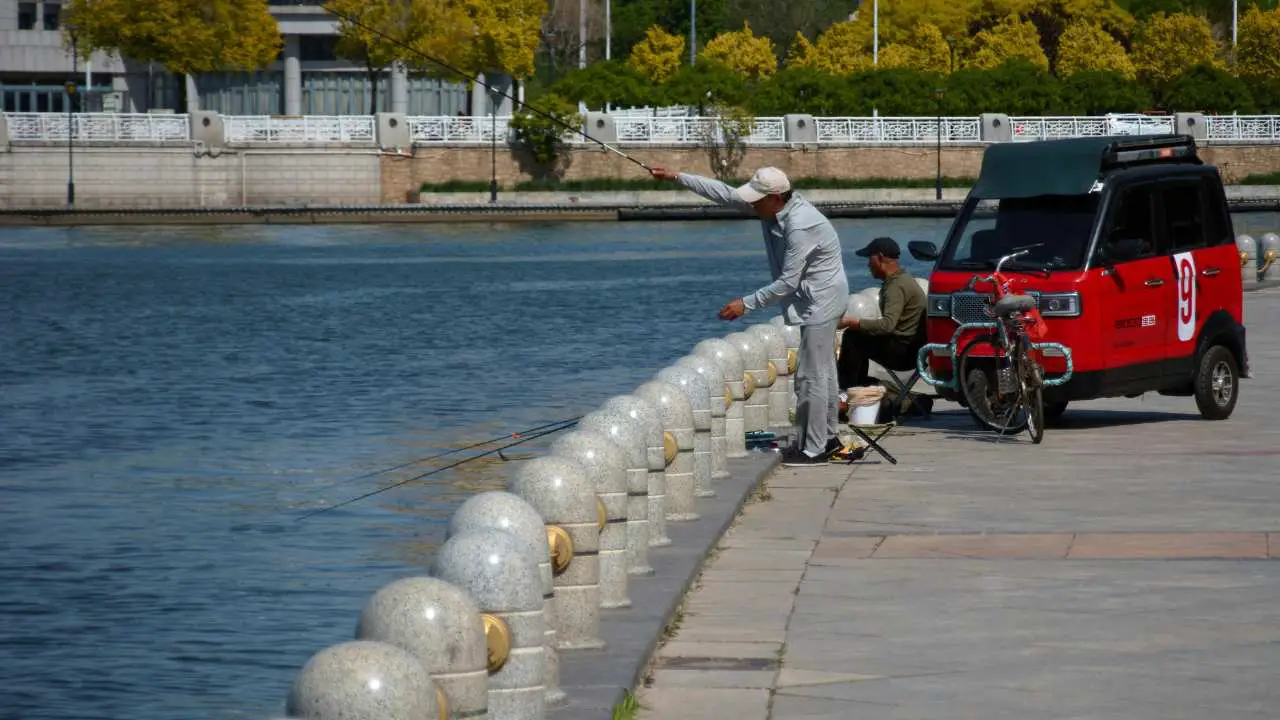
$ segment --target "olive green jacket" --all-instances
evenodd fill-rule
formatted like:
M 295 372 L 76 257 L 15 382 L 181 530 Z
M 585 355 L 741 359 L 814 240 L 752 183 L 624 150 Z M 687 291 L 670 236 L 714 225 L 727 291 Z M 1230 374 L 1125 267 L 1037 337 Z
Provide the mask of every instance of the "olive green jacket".
M 882 317 L 876 319 L 859 321 L 858 330 L 870 335 L 887 335 L 905 342 L 911 342 L 915 339 L 919 326 L 923 322 L 927 304 L 927 295 L 911 275 L 901 269 L 884 279 L 879 297 L 879 301 Z

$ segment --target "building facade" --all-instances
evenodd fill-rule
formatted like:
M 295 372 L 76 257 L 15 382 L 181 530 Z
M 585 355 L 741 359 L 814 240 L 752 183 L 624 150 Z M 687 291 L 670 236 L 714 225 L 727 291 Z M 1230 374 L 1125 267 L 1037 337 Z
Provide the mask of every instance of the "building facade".
M 267 0 L 285 42 L 279 58 L 269 67 L 253 73 L 214 73 L 191 77 L 176 76 L 153 63 L 128 61 L 95 52 L 87 63 L 74 58 L 61 22 L 62 0 L 0 0 L 0 112 L 65 112 L 72 103 L 64 84 L 73 80 L 79 87 L 73 110 L 91 112 L 183 112 L 202 109 L 228 114 L 279 115 L 339 115 L 370 114 L 373 84 L 366 69 L 336 56 L 336 22 L 322 7 L 324 0 Z M 485 93 L 469 93 L 464 85 L 394 70 L 382 72 L 378 81 L 378 110 L 418 115 L 488 114 L 492 106 Z M 498 111 L 510 108 L 509 102 L 501 102 Z

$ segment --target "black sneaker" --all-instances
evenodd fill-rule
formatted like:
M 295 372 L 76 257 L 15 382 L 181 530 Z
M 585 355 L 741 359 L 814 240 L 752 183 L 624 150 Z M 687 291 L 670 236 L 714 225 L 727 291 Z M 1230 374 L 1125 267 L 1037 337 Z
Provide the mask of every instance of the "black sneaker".
M 815 458 L 809 456 L 796 447 L 795 449 L 789 449 L 782 454 L 782 465 L 785 467 L 819 467 L 827 465 L 827 459 L 828 455 L 825 454 Z

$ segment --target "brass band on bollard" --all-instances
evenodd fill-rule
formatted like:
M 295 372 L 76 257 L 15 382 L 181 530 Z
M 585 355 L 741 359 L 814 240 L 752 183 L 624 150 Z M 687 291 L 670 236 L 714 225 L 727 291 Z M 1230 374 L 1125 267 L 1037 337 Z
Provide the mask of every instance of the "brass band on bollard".
M 753 394 L 755 390 L 755 383 L 753 378 L 750 373 L 744 373 L 743 381 L 744 385 L 744 398 L 750 398 Z
M 729 388 L 726 384 L 724 392 L 725 407 L 726 411 L 732 404 L 733 399 Z
M 568 533 L 563 529 L 554 525 L 547 525 L 546 530 L 552 568 L 555 575 L 561 574 L 569 567 L 574 555 L 573 542 Z
M 788 374 L 795 374 L 798 366 L 798 359 L 796 349 L 788 349 L 787 356 L 787 364 Z
M 1262 273 L 1267 272 L 1271 265 L 1275 263 L 1280 257 L 1275 249 L 1270 249 L 1265 252 L 1263 259 L 1264 261 L 1261 270 Z
M 665 465 L 669 466 L 677 456 L 679 447 L 676 439 L 672 433 L 668 431 L 664 431 L 663 436 L 663 444 Z
M 487 652 L 487 669 L 490 675 L 496 673 L 504 666 L 510 655 L 511 643 L 510 630 L 502 619 L 487 613 L 482 613 L 481 617 L 484 629 Z
M 597 495 L 597 520 L 598 528 L 601 532 L 605 527 L 607 523 L 607 510 L 601 499 Z
M 1248 265 L 1249 258 L 1249 254 L 1245 251 L 1240 251 L 1239 253 L 1241 269 Z
M 776 382 L 778 375 L 778 371 L 776 366 L 771 359 L 768 362 L 768 374 L 770 386 Z
M 438 685 L 437 685 L 435 689 L 439 720 L 449 720 L 449 706 L 447 697 Z

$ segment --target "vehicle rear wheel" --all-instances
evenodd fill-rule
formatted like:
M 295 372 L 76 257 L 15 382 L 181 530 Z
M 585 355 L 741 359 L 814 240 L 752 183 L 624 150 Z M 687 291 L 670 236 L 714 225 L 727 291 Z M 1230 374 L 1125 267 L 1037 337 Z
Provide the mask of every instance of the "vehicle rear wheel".
M 960 386 L 971 417 L 980 428 L 1007 434 L 1020 432 L 1026 428 L 1026 417 L 1021 400 L 1020 387 L 1016 384 L 1012 391 L 1000 394 L 996 376 L 995 363 L 990 355 L 994 355 L 999 345 L 989 337 L 975 339 L 958 354 L 956 365 Z M 988 355 L 974 357 L 973 352 L 979 349 L 985 349 Z
M 1194 392 L 1197 405 L 1202 417 L 1209 420 L 1224 420 L 1232 414 L 1238 398 L 1239 368 L 1234 356 L 1227 348 L 1221 345 L 1214 345 L 1201 357 L 1194 383 Z
M 1034 444 L 1038 444 L 1042 442 L 1045 430 L 1045 418 L 1041 384 L 1043 380 L 1043 374 L 1035 360 L 1024 353 L 1020 356 L 1021 369 L 1020 373 L 1023 404 L 1025 408 L 1026 423 L 1028 431 Z

